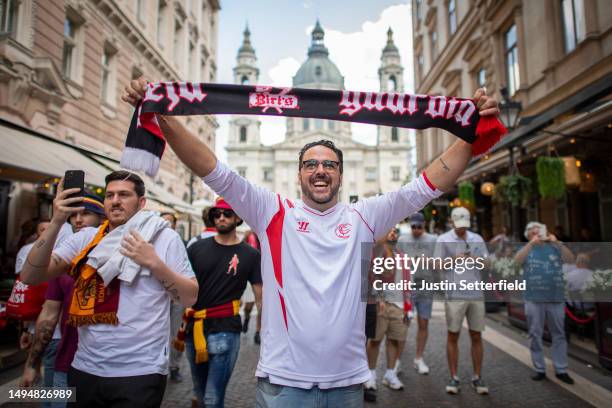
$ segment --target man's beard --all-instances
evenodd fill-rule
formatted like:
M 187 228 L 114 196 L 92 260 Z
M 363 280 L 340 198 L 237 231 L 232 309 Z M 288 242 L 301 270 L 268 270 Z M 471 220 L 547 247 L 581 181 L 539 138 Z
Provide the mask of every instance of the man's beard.
M 217 232 L 218 234 L 223 235 L 229 234 L 233 232 L 236 228 L 237 227 L 236 223 L 230 223 L 226 225 L 218 225 L 216 226 Z
M 319 177 L 311 176 L 306 183 L 301 183 L 301 188 L 303 196 L 304 195 L 314 202 L 318 204 L 326 204 L 330 202 L 337 194 L 340 187 L 340 183 L 333 185 L 331 177 L 327 176 Z M 314 184 L 317 180 L 324 181 L 328 183 L 330 187 L 330 193 L 322 198 L 316 198 L 314 192 L 309 189 L 309 184 Z

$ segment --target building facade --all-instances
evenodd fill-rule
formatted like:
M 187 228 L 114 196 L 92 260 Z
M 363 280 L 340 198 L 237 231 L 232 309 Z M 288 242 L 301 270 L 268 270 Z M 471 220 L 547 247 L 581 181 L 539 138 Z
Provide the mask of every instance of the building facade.
M 144 76 L 153 80 L 187 80 L 215 82 L 216 66 L 219 0 L 64 0 L 6 0 L 1 3 L 0 50 L 0 117 L 3 126 L 0 132 L 17 147 L 33 136 L 31 143 L 44 149 L 47 144 L 51 156 L 56 149 L 72 148 L 79 153 L 95 155 L 95 162 L 86 169 L 86 182 L 95 188 L 104 182 L 93 173 L 115 169 L 120 156 L 133 109 L 119 98 L 129 80 Z M 36 199 L 44 186 L 57 180 L 67 168 L 60 166 L 41 169 L 34 153 L 30 162 L 18 163 L 6 154 L 0 157 L 1 216 L 0 223 L 5 225 L 2 241 L 5 248 L 18 232 L 19 227 L 27 218 L 49 215 Z M 184 205 L 193 200 L 212 197 L 211 192 L 203 188 L 202 183 L 194 182 L 188 169 L 167 148 L 158 177 L 145 183 L 151 188 L 152 208 L 182 211 L 172 203 Z M 213 116 L 186 118 L 186 125 L 202 140 L 214 148 L 217 123 Z
M 229 164 L 241 174 L 256 183 L 289 198 L 295 199 L 301 196 L 298 180 L 298 154 L 304 144 L 322 139 L 332 140 L 343 152 L 344 160 L 343 185 L 340 190 L 340 199 L 346 202 L 399 188 L 410 175 L 408 130 L 404 129 L 378 126 L 376 146 L 369 146 L 352 139 L 351 123 L 308 118 L 287 118 L 285 138 L 282 142 L 268 146 L 261 144 L 260 122 L 256 116 L 233 116 L 230 122 L 227 151 Z M 301 65 L 293 78 L 293 86 L 301 88 L 343 90 L 344 79 L 340 71 L 329 57 L 329 52 L 324 43 L 324 31 L 318 21 L 311 34 L 312 38 L 307 60 Z M 403 92 L 403 70 L 398 50 L 393 41 L 393 32 L 389 30 L 387 43 L 382 53 L 379 74 L 381 91 Z M 235 84 L 258 83 L 257 55 L 250 42 L 250 32 L 246 29 L 243 42 L 239 50 L 234 75 Z
M 417 93 L 455 95 L 469 98 L 478 87 L 485 86 L 488 92 L 506 105 L 511 101 L 520 103 L 518 121 L 512 121 L 509 135 L 487 155 L 472 162 L 460 180 L 473 182 L 476 192 L 476 215 L 484 236 L 496 233 L 504 226 L 513 225 L 517 233 L 530 220 L 537 219 L 547 224 L 550 229 L 559 225 L 569 237 L 577 240 L 585 229 L 593 240 L 612 239 L 612 186 L 609 181 L 612 126 L 612 105 L 609 100 L 612 86 L 612 9 L 606 0 L 584 0 L 502 1 L 412 0 L 414 43 L 415 84 Z M 568 180 L 564 196 L 558 200 L 540 198 L 535 164 L 539 156 L 561 157 L 574 168 L 566 168 L 566 174 L 576 169 L 584 182 L 576 184 Z M 515 215 L 506 204 L 479 194 L 481 184 L 486 181 L 498 183 L 500 176 L 520 174 L 533 180 L 533 191 Z M 422 169 L 454 141 L 454 136 L 438 130 L 417 131 L 417 168 Z

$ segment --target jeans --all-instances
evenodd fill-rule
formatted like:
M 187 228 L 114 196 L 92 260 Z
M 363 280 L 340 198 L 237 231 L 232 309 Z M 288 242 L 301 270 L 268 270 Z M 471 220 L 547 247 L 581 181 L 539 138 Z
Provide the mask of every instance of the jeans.
M 256 408 L 359 408 L 363 407 L 363 384 L 357 384 L 349 386 L 326 389 L 320 389 L 316 386 L 310 389 L 305 389 L 293 387 L 271 384 L 267 378 L 258 378 L 256 398 Z
M 55 370 L 53 378 L 53 388 L 60 387 L 68 387 L 68 383 L 67 378 L 68 373 L 60 371 Z M 63 402 L 51 402 L 51 408 L 64 408 L 68 405 L 65 401 Z
M 43 379 L 43 387 L 53 387 L 54 379 L 54 372 L 55 360 L 57 348 L 60 342 L 60 339 L 52 339 L 47 346 L 43 355 L 42 363 L 44 368 Z M 42 406 L 45 408 L 51 408 L 51 402 L 43 402 Z
M 568 364 L 567 359 L 567 343 L 565 333 L 565 303 L 561 302 L 537 302 L 525 301 L 525 312 L 527 319 L 531 356 L 534 367 L 537 372 L 544 373 L 546 369 L 545 362 L 542 337 L 545 324 L 547 325 L 552 338 L 552 357 L 554 369 L 558 375 L 566 372 Z
M 185 342 L 187 355 L 190 365 L 195 394 L 198 400 L 199 407 L 214 408 L 224 408 L 224 401 L 225 391 L 238 356 L 240 345 L 240 333 L 232 332 L 219 332 L 217 333 L 210 333 L 205 335 L 209 357 L 208 362 L 197 364 L 195 362 L 195 351 L 193 339 L 193 333 L 187 333 Z

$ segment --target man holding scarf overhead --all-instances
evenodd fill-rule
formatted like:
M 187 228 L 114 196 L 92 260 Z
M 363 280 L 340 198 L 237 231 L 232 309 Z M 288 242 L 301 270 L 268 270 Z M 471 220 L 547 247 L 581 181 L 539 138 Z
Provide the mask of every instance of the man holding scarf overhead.
M 167 222 L 150 212 L 142 211 L 146 203 L 144 184 L 140 176 L 126 171 L 117 171 L 107 175 L 104 209 L 107 220 L 98 228 L 84 228 L 53 249 L 60 228 L 71 215 L 83 210 L 83 197 L 71 197 L 79 188 L 62 191 L 63 180 L 58 187 L 58 193 L 53 204 L 53 217 L 49 227 L 37 241 L 29 255 L 22 271 L 23 280 L 32 285 L 68 273 L 76 279 L 69 310 L 68 323 L 78 327 L 78 347 L 68 374 L 68 385 L 76 387 L 77 406 L 90 407 L 114 407 L 122 406 L 159 407 L 162 401 L 168 370 L 168 349 L 170 329 L 169 310 L 171 297 L 185 306 L 192 306 L 197 296 L 198 287 L 183 244 L 178 234 L 169 227 Z
M 156 117 L 138 114 L 153 109 L 139 103 L 146 93 L 159 84 L 148 85 L 142 78 L 132 81 L 121 99 L 138 107 L 131 133 L 141 145 L 131 144 L 130 154 L 153 140 L 139 137 L 135 132 L 147 131 L 168 142 L 176 154 L 186 165 L 218 194 L 223 197 L 261 239 L 263 294 L 262 348 L 256 374 L 258 378 L 257 407 L 311 407 L 324 401 L 323 406 L 360 407 L 363 403 L 363 383 L 370 378 L 364 345 L 365 303 L 361 298 L 361 245 L 381 238 L 392 227 L 452 187 L 471 159 L 474 150 L 468 142 L 459 140 L 427 167 L 420 177 L 398 190 L 350 204 L 338 202 L 338 192 L 342 182 L 343 153 L 332 142 L 323 140 L 307 144 L 299 152 L 297 176 L 302 190 L 302 200 L 292 201 L 254 185 L 219 161 L 211 150 L 171 115 L 187 113 L 178 107 L 174 114 L 160 108 Z M 481 88 L 474 97 L 473 106 L 479 110 L 481 124 L 487 122 L 483 117 L 498 114 L 497 102 L 487 96 Z M 201 85 L 187 89 L 204 99 Z M 306 106 L 307 102 L 295 100 L 297 106 Z M 329 107 L 339 106 L 333 100 Z

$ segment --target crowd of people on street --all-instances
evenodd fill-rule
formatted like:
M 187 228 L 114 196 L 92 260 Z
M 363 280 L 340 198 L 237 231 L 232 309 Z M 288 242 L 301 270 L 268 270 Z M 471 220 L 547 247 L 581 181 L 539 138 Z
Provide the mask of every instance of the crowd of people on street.
M 23 283 L 34 287 L 48 281 L 45 298 L 36 320 L 24 323 L 21 346 L 29 351 L 21 380 L 21 386 L 77 387 L 77 407 L 160 407 L 168 379 L 175 382 L 185 381 L 186 373 L 180 371 L 182 352 L 189 363 L 194 406 L 223 408 L 226 389 L 240 354 L 240 333 L 248 331 L 252 309 L 256 307 L 254 343 L 260 344 L 255 405 L 262 408 L 323 406 L 361 407 L 365 401 L 375 401 L 378 384 L 376 368 L 381 343 L 386 345 L 386 369 L 381 383 L 394 391 L 405 388 L 398 375 L 410 323 L 416 322 L 414 370 L 420 375 L 430 374 L 425 352 L 434 296 L 421 291 L 368 290 L 367 299 L 362 299 L 361 243 L 373 243 L 372 257 L 394 258 L 407 251 L 424 256 L 462 258 L 489 257 L 483 237 L 471 230 L 471 211 L 460 206 L 451 212 L 451 229 L 438 235 L 428 233 L 422 207 L 452 188 L 471 158 L 471 145 L 459 139 L 413 181 L 394 191 L 348 204 L 337 199 L 343 176 L 343 152 L 325 139 L 306 144 L 299 153 L 298 176 L 303 198 L 293 201 L 257 186 L 218 161 L 213 152 L 174 117 L 158 116 L 158 121 L 168 143 L 182 162 L 220 197 L 201 214 L 206 229 L 185 243 L 176 231 L 176 214 L 147 211 L 144 182 L 137 174 L 122 170 L 107 174 L 104 198 L 58 185 L 51 219 L 38 219 L 35 240 L 20 249 L 15 269 Z M 546 378 L 542 341 L 544 325 L 552 334 L 555 375 L 563 382 L 574 383 L 567 371 L 567 346 L 564 333 L 563 264 L 574 262 L 574 254 L 540 223 L 532 222 L 525 229 L 526 244 L 514 257 L 523 267 L 529 289 L 525 297 L 535 381 Z M 449 379 L 444 391 L 457 395 L 462 381 L 458 376 L 459 337 L 466 319 L 474 374 L 468 382 L 479 395 L 490 393 L 482 372 L 485 305 L 482 291 L 458 294 L 447 290 L 444 301 Z M 435 271 L 386 268 L 380 279 L 389 282 L 408 280 L 420 285 L 440 278 L 476 281 L 483 279 L 477 269 Z M 127 85 L 122 100 L 135 106 L 144 96 L 146 83 L 142 78 Z M 499 114 L 497 103 L 480 88 L 474 96 L 481 116 Z M 411 232 L 402 235 L 397 225 L 407 219 Z M 242 239 L 236 228 L 244 222 L 251 229 Z M 505 235 L 494 238 L 494 245 L 505 242 Z

